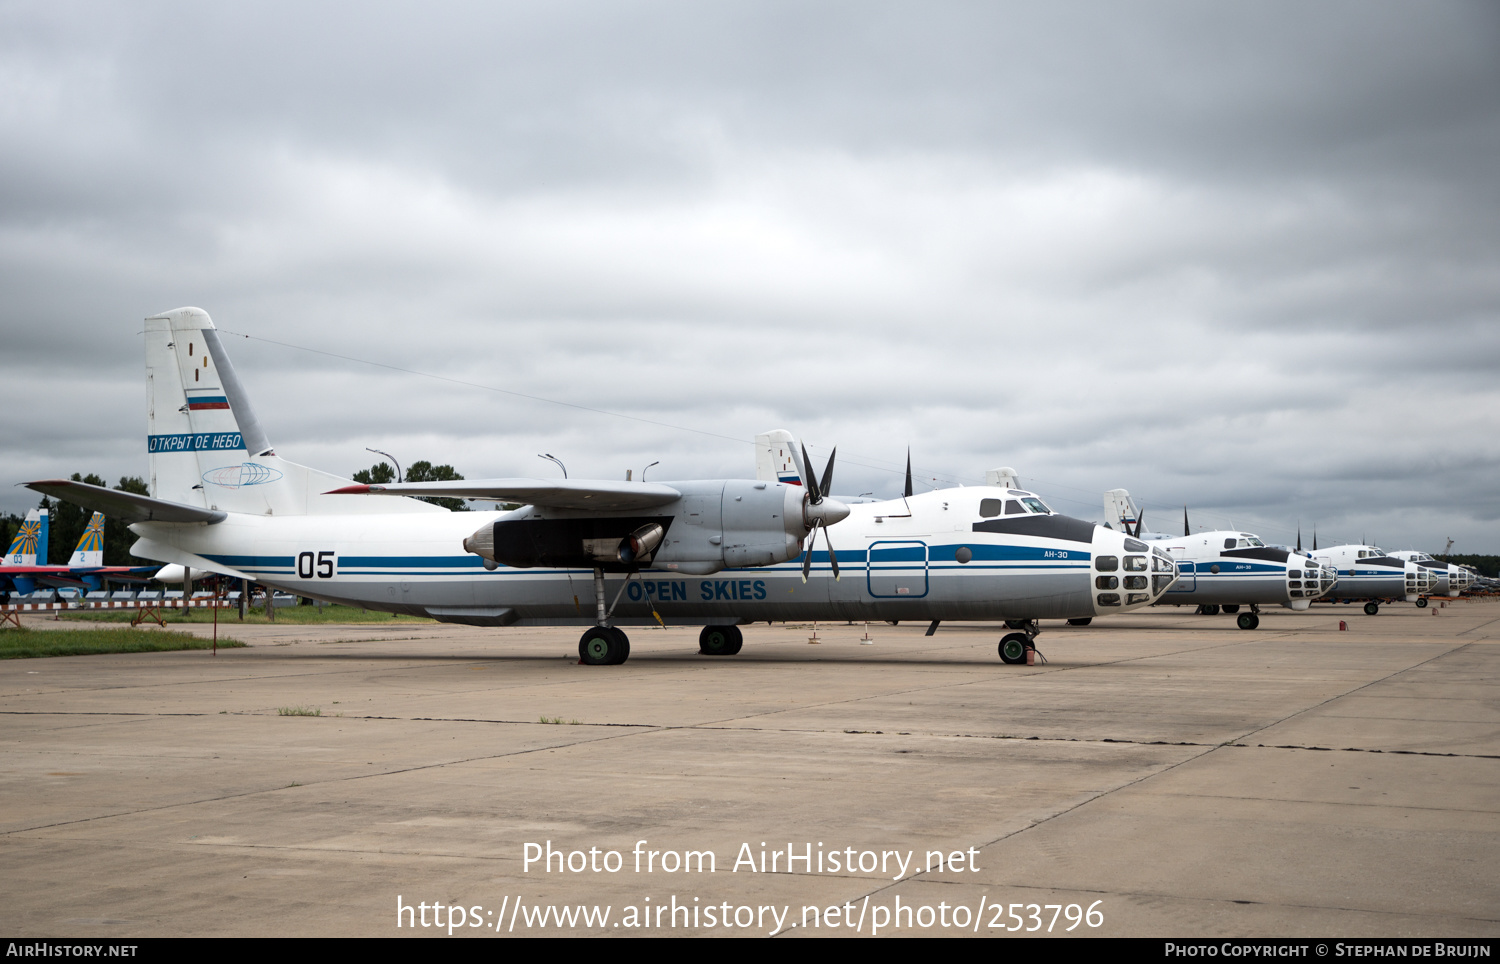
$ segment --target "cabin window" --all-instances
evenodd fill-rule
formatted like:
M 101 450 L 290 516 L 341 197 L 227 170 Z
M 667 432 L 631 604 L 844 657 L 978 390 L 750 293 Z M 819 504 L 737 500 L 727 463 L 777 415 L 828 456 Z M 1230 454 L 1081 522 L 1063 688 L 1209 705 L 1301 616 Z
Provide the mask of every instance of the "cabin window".
M 979 513 L 982 518 L 990 518 L 1001 515 L 1002 509 L 1002 500 L 992 499 L 982 499 L 980 504 Z
M 1101 572 L 1115 572 L 1119 567 L 1119 561 L 1118 557 L 1105 555 L 1100 555 L 1095 560 L 1095 568 Z

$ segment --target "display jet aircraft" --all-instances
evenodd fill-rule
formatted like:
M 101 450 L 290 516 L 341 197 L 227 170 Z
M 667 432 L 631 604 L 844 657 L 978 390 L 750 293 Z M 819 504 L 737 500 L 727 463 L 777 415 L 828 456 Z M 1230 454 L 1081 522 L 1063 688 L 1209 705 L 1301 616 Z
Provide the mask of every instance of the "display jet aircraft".
M 1399 598 L 1425 606 L 1422 596 L 1432 592 L 1436 581 L 1430 572 L 1418 563 L 1396 557 L 1377 547 L 1360 544 L 1351 544 L 1322 549 L 1313 548 L 1313 555 L 1320 562 L 1335 569 L 1338 579 L 1326 598 L 1333 600 L 1367 600 L 1363 611 L 1370 616 L 1378 613 L 1379 601 Z
M 45 560 L 48 554 L 49 532 L 49 510 L 32 508 L 28 513 L 0 567 L 0 581 L 8 581 L 18 593 L 34 592 L 38 585 L 86 587 L 95 590 L 103 588 L 104 579 L 143 581 L 156 567 L 107 567 L 103 565 L 104 515 L 98 512 L 94 513 L 80 538 L 68 563 L 62 566 L 37 564 L 37 558 Z
M 474 625 L 587 625 L 578 647 L 583 663 L 612 665 L 628 658 L 629 640 L 619 627 L 660 621 L 704 626 L 699 651 L 717 655 L 740 650 L 740 624 L 774 619 L 1028 619 L 1032 627 L 1000 641 L 1002 659 L 1024 663 L 1038 617 L 1079 617 L 1138 609 L 1158 599 L 1176 575 L 1171 559 L 1132 537 L 1053 513 L 1029 492 L 978 487 L 909 494 L 899 500 L 848 506 L 828 496 L 832 457 L 819 486 L 809 471 L 803 485 L 757 480 L 653 482 L 510 479 L 363 486 L 281 459 L 270 445 L 206 312 L 188 307 L 146 319 L 150 497 L 60 479 L 29 483 L 31 488 L 127 518 L 139 539 L 131 552 L 191 570 L 202 569 L 329 601 Z M 429 495 L 524 503 L 513 511 L 454 513 L 408 496 Z M 821 529 L 826 551 L 813 551 Z
M 1158 533 L 1143 533 L 1143 516 L 1125 489 L 1113 489 L 1104 494 L 1105 519 L 1166 551 L 1177 564 L 1179 578 L 1159 602 L 1172 605 L 1196 604 L 1202 613 L 1237 613 L 1242 605 L 1250 608 L 1237 616 L 1237 626 L 1249 630 L 1257 628 L 1261 604 L 1278 604 L 1300 612 L 1332 588 L 1337 577 L 1334 569 L 1290 550 L 1268 547 L 1255 535 L 1237 531 L 1190 532 L 1184 511 L 1184 536 L 1176 537 Z

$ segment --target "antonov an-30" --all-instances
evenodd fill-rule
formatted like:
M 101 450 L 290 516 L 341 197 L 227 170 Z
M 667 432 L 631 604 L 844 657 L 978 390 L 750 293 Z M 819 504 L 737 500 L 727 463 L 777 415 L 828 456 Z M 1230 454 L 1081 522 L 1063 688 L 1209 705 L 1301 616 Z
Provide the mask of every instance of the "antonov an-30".
M 741 648 L 739 625 L 765 620 L 1017 620 L 1026 628 L 1000 640 L 1001 659 L 1025 663 L 1040 618 L 1084 618 L 1139 609 L 1158 600 L 1177 576 L 1168 556 L 1125 534 L 1056 514 L 1029 491 L 985 486 L 939 490 L 850 506 L 828 496 L 805 465 L 804 485 L 763 479 L 660 482 L 511 479 L 364 486 L 283 460 L 273 450 L 206 312 L 184 308 L 146 319 L 150 498 L 58 479 L 28 484 L 33 489 L 126 518 L 139 539 L 131 551 L 140 557 L 252 580 L 310 598 L 473 625 L 587 625 L 578 649 L 586 664 L 618 664 L 628 658 L 629 640 L 619 626 L 655 623 L 701 625 L 700 652 L 728 656 Z M 428 495 L 523 503 L 514 511 L 452 512 L 407 496 Z M 821 528 L 825 551 L 813 551 Z

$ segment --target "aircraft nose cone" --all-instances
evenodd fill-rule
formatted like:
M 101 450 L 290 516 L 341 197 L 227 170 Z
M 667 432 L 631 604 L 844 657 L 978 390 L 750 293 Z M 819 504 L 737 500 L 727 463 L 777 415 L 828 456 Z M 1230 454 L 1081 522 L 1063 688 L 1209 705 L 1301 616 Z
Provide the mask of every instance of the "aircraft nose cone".
M 822 501 L 816 504 L 807 504 L 805 512 L 808 523 L 820 522 L 824 525 L 831 525 L 843 520 L 850 514 L 849 506 L 837 500 L 825 497 Z

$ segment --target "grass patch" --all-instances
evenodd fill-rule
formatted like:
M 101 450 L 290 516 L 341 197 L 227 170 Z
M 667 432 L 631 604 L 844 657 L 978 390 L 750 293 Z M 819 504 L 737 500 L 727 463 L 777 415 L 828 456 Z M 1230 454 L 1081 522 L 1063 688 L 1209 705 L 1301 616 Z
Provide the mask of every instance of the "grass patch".
M 398 623 L 431 624 L 435 622 L 431 618 L 389 614 L 340 605 L 326 604 L 320 609 L 316 606 L 294 606 L 276 609 L 276 622 L 295 625 L 386 624 Z M 128 623 L 136 614 L 135 610 L 82 610 L 73 612 L 64 612 L 60 618 L 64 621 L 111 623 Z M 214 611 L 210 609 L 189 609 L 185 610 L 160 610 L 164 620 L 168 625 L 183 623 L 208 624 L 214 623 Z M 270 623 L 262 606 L 249 610 L 243 624 L 266 625 Z M 217 615 L 220 625 L 241 623 L 237 609 L 221 609 Z
M 103 628 L 34 630 L 30 629 L 0 629 L 0 658 L 29 658 L 61 656 L 212 649 L 213 642 L 187 633 L 119 627 Z M 242 648 L 245 643 L 221 637 L 218 643 L 219 648 Z
M 544 715 L 539 718 L 539 722 L 544 724 L 561 725 L 580 725 L 580 721 L 576 719 L 566 720 L 560 717 L 549 717 Z
M 282 707 L 278 708 L 278 716 L 295 716 L 318 717 L 322 716 L 321 708 L 313 708 L 302 706 L 294 707 Z

